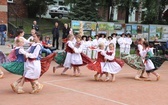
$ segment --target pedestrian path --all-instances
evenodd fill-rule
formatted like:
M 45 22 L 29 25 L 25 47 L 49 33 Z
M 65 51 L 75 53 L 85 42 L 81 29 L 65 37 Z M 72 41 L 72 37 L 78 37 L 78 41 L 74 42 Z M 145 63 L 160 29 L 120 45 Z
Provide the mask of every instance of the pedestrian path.
M 6 42 L 5 45 L 0 45 L 0 51 L 1 51 L 6 54 L 9 54 L 10 50 L 11 52 L 12 47 L 7 46 L 12 44 L 10 42 Z

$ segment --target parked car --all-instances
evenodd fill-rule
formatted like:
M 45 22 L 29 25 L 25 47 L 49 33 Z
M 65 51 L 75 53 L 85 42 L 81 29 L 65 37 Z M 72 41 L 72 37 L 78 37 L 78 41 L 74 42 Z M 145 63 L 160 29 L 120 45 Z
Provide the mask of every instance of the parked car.
M 53 18 L 57 17 L 61 19 L 63 17 L 68 17 L 70 12 L 68 8 L 65 6 L 55 6 L 57 7 L 52 7 L 49 11 L 49 16 L 50 14 L 51 18 Z

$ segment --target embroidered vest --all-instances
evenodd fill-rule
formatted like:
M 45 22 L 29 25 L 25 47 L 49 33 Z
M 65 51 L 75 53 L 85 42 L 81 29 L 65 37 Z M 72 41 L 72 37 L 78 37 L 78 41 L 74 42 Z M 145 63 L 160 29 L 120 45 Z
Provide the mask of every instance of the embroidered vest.
M 105 62 L 103 54 L 102 56 L 100 51 L 99 53 L 98 51 L 98 56 L 97 61 L 101 62 Z
M 66 45 L 66 47 L 65 51 L 70 53 L 74 53 L 74 50 L 73 52 L 72 48 L 69 47 L 67 43 Z

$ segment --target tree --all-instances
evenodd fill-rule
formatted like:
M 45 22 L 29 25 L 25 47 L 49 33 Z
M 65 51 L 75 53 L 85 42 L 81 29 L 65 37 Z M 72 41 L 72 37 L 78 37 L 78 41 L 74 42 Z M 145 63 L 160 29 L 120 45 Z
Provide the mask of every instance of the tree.
M 129 16 L 133 11 L 133 9 L 137 9 L 139 7 L 139 3 L 138 0 L 116 0 L 116 5 L 120 6 L 120 7 L 123 11 L 124 12 L 125 10 L 125 23 L 129 23 Z
M 165 7 L 168 3 L 168 0 L 144 0 L 143 4 L 144 8 L 148 9 L 146 10 L 144 15 L 144 19 L 143 23 L 150 24 L 154 24 L 163 23 L 162 14 L 165 9 Z
M 91 21 L 97 21 L 99 19 L 98 16 L 98 12 L 96 8 L 96 4 L 92 2 L 90 1 L 92 0 L 84 0 L 86 1 L 82 0 L 77 0 L 76 3 L 72 9 L 72 13 L 70 15 L 71 18 L 74 19 L 78 20 Z
M 28 15 L 29 17 L 33 17 L 33 18 L 37 16 L 35 15 L 39 15 L 40 19 L 42 14 L 46 14 L 46 12 L 48 9 L 48 5 L 53 4 L 56 2 L 53 0 L 25 0 L 25 2 L 28 8 Z

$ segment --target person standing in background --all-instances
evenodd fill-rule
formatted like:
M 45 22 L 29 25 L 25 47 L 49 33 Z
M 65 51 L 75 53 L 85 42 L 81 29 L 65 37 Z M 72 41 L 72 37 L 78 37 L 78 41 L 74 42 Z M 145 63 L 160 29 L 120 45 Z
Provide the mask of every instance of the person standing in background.
M 35 34 L 36 30 L 35 29 L 31 29 L 31 35 L 28 39 L 28 41 L 32 42 L 33 40 L 33 35 Z
M 58 22 L 55 22 L 55 26 L 52 30 L 53 38 L 52 46 L 55 47 L 55 40 L 56 42 L 56 49 L 58 49 L 59 45 L 59 31 Z
M 70 29 L 68 25 L 68 24 L 65 23 L 64 26 L 63 31 L 62 29 L 63 33 L 62 39 L 68 38 L 67 37 L 70 31 Z M 62 51 L 64 48 L 64 43 L 62 43 Z
M 7 30 L 7 28 L 6 25 L 2 22 L 4 21 L 1 21 L 0 26 L 0 39 L 1 45 L 5 45 L 7 35 L 7 31 L 6 33 Z
M 34 20 L 33 22 L 32 29 L 36 29 L 34 30 L 39 31 L 39 26 L 37 25 L 37 21 Z

